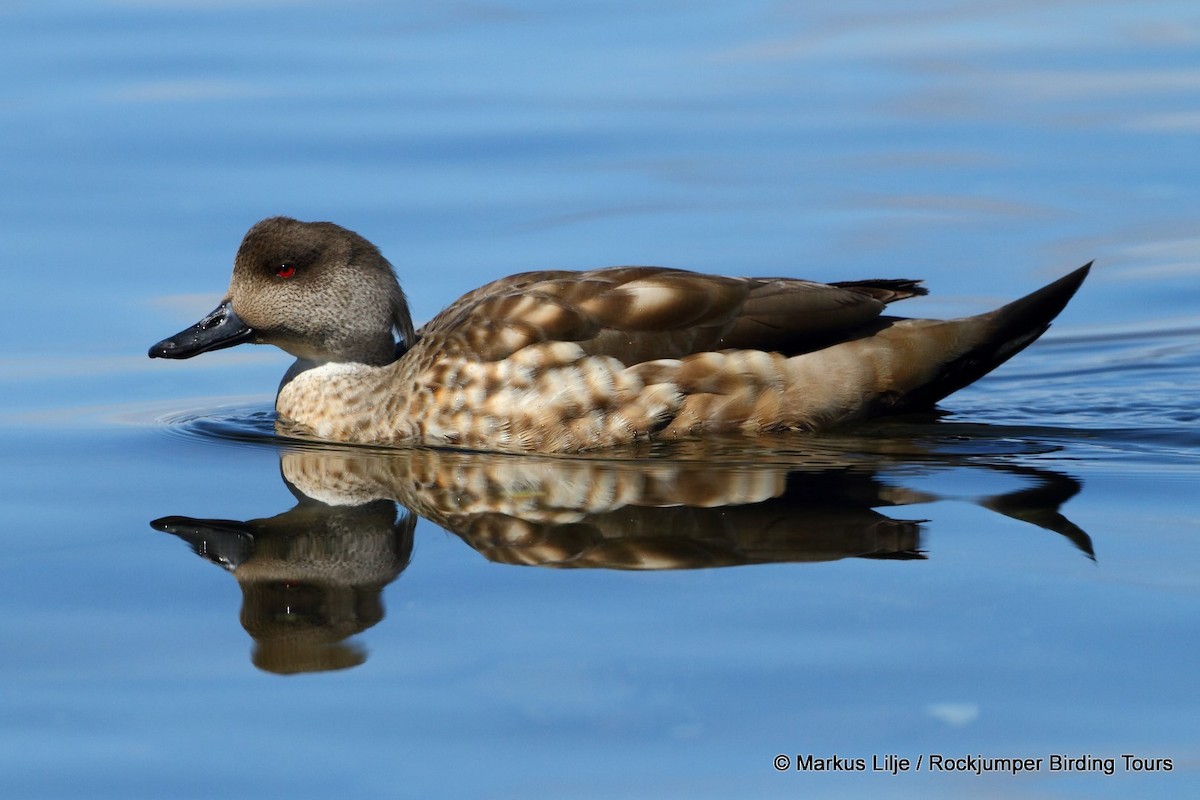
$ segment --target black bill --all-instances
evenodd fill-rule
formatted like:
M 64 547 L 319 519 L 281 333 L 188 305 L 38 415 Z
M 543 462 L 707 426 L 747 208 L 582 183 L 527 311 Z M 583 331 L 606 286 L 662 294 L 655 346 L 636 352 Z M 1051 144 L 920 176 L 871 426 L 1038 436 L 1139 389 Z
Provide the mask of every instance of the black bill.
M 226 300 L 196 324 L 152 346 L 147 354 L 152 358 L 186 359 L 201 353 L 229 347 L 254 340 L 254 330 L 245 324 L 234 312 L 230 301 Z

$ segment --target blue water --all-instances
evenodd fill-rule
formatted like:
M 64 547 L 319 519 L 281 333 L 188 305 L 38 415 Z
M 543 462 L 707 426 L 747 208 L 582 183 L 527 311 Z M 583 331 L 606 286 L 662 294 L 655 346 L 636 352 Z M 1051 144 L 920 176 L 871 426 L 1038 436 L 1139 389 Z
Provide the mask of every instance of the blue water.
M 760 797 L 831 796 L 1180 797 L 1200 789 L 1199 441 L 1195 398 L 1200 395 L 1200 18 L 1192 2 L 840 3 L 313 3 L 199 2 L 15 3 L 0 11 L 0 252 L 6 300 L 0 331 L 0 641 L 0 791 L 6 797 Z M 481 282 L 521 269 L 639 263 L 822 279 L 924 277 L 932 295 L 905 302 L 905 314 L 947 316 L 984 311 L 1095 258 L 1096 270 L 1044 340 L 943 405 L 946 415 L 746 445 L 726 442 L 612 459 L 530 459 L 310 447 L 274 436 L 270 398 L 289 359 L 265 348 L 239 348 L 175 364 L 145 359 L 147 346 L 197 319 L 220 299 L 239 237 L 256 219 L 273 214 L 337 221 L 371 238 L 397 266 L 418 321 Z M 930 771 L 930 756 L 1044 759 L 1026 774 Z M 865 758 L 866 772 L 775 771 L 776 755 Z M 1130 772 L 1121 755 L 1171 760 L 1171 771 Z M 870 767 L 893 753 L 922 769 L 894 776 Z M 1050 769 L 1053 754 L 1092 760 L 1085 772 Z

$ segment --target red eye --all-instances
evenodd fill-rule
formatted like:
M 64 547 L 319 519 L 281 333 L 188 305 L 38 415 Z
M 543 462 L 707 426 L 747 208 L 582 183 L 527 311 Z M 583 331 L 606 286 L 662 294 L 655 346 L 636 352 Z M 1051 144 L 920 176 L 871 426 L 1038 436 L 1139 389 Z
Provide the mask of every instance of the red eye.
M 288 263 L 284 263 L 279 265 L 276 271 L 277 276 L 285 279 L 293 277 L 296 273 L 296 268 L 294 264 Z

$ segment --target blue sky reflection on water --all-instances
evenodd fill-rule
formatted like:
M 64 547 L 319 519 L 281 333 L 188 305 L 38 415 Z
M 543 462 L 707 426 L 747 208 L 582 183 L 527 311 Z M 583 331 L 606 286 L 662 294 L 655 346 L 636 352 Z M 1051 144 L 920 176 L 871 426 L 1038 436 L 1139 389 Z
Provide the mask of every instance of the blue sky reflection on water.
M 11 797 L 406 796 L 730 797 L 999 794 L 1018 797 L 1181 796 L 1197 786 L 1196 497 L 1200 170 L 1200 18 L 1192 2 L 929 3 L 880 3 L 443 3 L 139 2 L 14 4 L 0 11 L 0 250 L 7 297 L 0 347 L 0 529 L 4 530 L 0 720 L 0 791 Z M 982 311 L 1095 258 L 1098 268 L 1046 339 L 987 380 L 949 400 L 942 423 L 780 445 L 774 453 L 718 458 L 819 464 L 863 477 L 871 515 L 920 522 L 924 561 L 864 558 L 654 573 L 491 564 L 497 552 L 420 520 L 407 567 L 380 591 L 386 615 L 349 640 L 360 667 L 284 678 L 254 668 L 238 580 L 148 523 L 169 516 L 228 521 L 271 520 L 297 504 L 281 477 L 304 455 L 258 434 L 287 357 L 266 350 L 228 351 L 179 364 L 145 360 L 145 347 L 210 309 L 224 289 L 237 240 L 253 221 L 273 213 L 339 221 L 374 240 L 396 265 L 419 320 L 490 277 L 530 268 L 635 263 L 828 279 L 924 277 L 932 296 L 906 302 L 905 314 L 943 316 Z M 776 753 L 1118 756 L 1129 752 L 1175 758 L 1175 771 L 1157 775 L 777 775 Z M 1089 559 L 1071 525 L 1086 533 L 1096 559 Z

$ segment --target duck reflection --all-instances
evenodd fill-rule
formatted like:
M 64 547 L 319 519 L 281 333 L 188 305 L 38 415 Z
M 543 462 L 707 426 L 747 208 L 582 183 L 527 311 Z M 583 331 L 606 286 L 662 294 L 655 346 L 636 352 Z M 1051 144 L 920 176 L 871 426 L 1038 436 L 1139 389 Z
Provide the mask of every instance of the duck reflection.
M 347 639 L 382 620 L 381 591 L 408 566 L 418 515 L 453 533 L 491 562 L 545 567 L 659 570 L 860 558 L 922 560 L 921 519 L 892 518 L 885 510 L 946 498 L 905 486 L 906 476 L 939 469 L 966 467 L 1011 490 L 969 499 L 981 506 L 1062 535 L 1091 558 L 1090 538 L 1058 512 L 1059 506 L 1082 488 L 1076 480 L 1057 473 L 1020 466 L 923 453 L 925 463 L 913 471 L 913 452 L 865 454 L 845 448 L 774 454 L 768 459 L 699 444 L 676 447 L 670 457 L 611 459 L 494 454 L 430 449 L 379 451 L 337 447 L 282 452 L 282 476 L 299 501 L 293 509 L 270 518 L 244 522 L 167 516 L 150 524 L 185 540 L 196 553 L 232 572 L 243 590 L 242 624 L 255 641 L 254 664 L 265 670 L 288 673 L 347 668 L 363 662 L 365 652 Z

